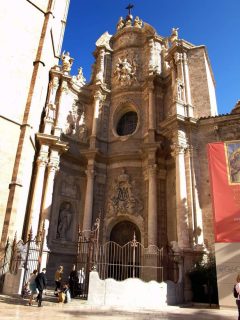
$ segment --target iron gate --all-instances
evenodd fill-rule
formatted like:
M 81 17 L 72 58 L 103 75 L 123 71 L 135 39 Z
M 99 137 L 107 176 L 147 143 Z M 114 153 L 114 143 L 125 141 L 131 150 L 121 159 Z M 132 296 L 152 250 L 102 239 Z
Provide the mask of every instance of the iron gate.
M 9 240 L 7 243 L 5 249 L 4 257 L 2 261 L 3 261 L 0 270 L 1 290 L 2 292 L 5 275 L 9 271 L 12 275 L 17 274 L 19 268 L 24 268 L 24 271 L 22 288 L 29 278 L 31 273 L 35 269 L 40 270 L 41 260 L 43 248 L 44 232 L 44 228 L 42 232 L 40 232 L 34 239 L 31 230 L 28 236 L 28 240 L 26 242 L 22 241 L 24 240 L 16 241 L 16 236 L 11 245 Z
M 120 281 L 124 280 L 128 278 L 138 278 L 144 281 L 149 281 L 154 280 L 158 282 L 163 282 L 163 249 L 152 245 L 146 248 L 140 243 L 136 239 L 135 235 L 134 233 L 133 240 L 127 243 L 123 247 L 114 242 L 110 241 L 99 247 L 97 259 L 97 268 L 99 275 L 101 279 L 113 278 L 116 280 Z

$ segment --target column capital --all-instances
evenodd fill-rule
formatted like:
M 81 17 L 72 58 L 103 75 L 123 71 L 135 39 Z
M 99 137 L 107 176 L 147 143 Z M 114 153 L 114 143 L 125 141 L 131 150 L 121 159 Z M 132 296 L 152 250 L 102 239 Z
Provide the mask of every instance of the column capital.
M 152 164 L 154 165 L 148 165 L 148 175 L 149 177 L 153 177 L 156 176 L 157 172 L 157 164 Z
M 186 150 L 188 147 L 187 143 L 183 142 L 177 142 L 179 143 L 174 143 L 170 146 L 172 151 L 171 150 L 171 154 L 174 158 L 175 157 L 181 154 L 184 154 Z
M 40 153 L 40 155 L 38 157 L 36 162 L 38 167 L 46 167 L 48 163 L 48 154 L 46 153 Z
M 175 52 L 174 56 L 174 60 L 176 64 L 178 64 L 182 62 L 183 60 L 183 54 L 178 52 Z
M 59 159 L 55 158 L 51 158 L 50 156 L 50 159 L 48 163 L 48 170 L 51 172 L 55 172 L 59 170 Z
M 94 95 L 94 100 L 97 101 L 102 101 L 102 102 L 106 99 L 106 95 L 103 95 L 99 90 L 95 92 Z
M 94 179 L 95 175 L 95 170 L 93 169 L 88 169 L 86 170 L 85 171 L 85 172 L 87 176 L 88 179 Z

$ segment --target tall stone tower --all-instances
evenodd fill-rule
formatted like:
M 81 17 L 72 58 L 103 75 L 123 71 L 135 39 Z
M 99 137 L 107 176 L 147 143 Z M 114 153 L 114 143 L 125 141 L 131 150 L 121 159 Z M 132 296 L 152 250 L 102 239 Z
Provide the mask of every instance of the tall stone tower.
M 35 139 L 35 135 L 40 129 L 42 115 L 45 105 L 49 82 L 49 70 L 53 65 L 58 64 L 64 33 L 69 4 L 69 0 L 58 1 L 48 0 L 40 1 L 35 0 L 31 1 L 10 1 L 1 3 L 0 24 L 0 36 L 4 49 L 1 54 L 1 68 L 3 76 L 1 80 L 0 132 L 0 225 L 1 247 L 5 246 L 7 238 L 12 239 L 16 235 L 20 240 L 30 224 L 27 212 L 29 208 L 29 199 L 36 198 L 40 205 L 41 194 L 31 193 L 31 183 L 35 178 L 33 173 L 37 164 L 43 168 L 49 165 L 47 157 L 35 159 L 38 148 L 38 143 Z

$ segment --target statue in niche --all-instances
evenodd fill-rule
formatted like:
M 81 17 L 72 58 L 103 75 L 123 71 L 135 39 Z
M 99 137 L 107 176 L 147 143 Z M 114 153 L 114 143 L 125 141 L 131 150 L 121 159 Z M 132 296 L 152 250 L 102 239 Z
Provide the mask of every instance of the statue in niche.
M 137 188 L 134 181 L 130 181 L 129 176 L 123 168 L 122 172 L 114 182 L 111 188 L 112 192 L 111 192 L 109 201 L 108 202 L 108 215 L 121 214 L 139 214 L 139 211 L 142 211 L 143 207 L 142 201 L 139 198 L 137 194 Z
M 57 230 L 57 238 L 60 239 L 67 240 L 68 236 L 68 232 L 69 232 L 72 221 L 73 214 L 72 210 L 72 206 L 70 202 L 63 202 L 61 206 L 59 212 L 59 216 Z
M 87 135 L 88 131 L 87 127 L 85 123 L 85 116 L 84 111 L 81 116 L 77 130 L 78 132 L 78 136 L 80 141 L 86 143 L 87 141 Z
M 54 121 L 56 114 L 56 108 L 55 104 L 48 104 L 46 107 L 45 111 L 46 111 L 45 119 L 47 120 Z
M 183 90 L 184 86 L 181 80 L 180 79 L 176 79 L 177 85 L 177 100 L 183 101 L 183 92 L 184 92 Z
M 70 72 L 71 70 L 71 69 L 74 59 L 70 57 L 70 53 L 68 52 L 63 51 L 61 58 L 62 62 L 62 70 L 66 72 Z
M 75 132 L 75 128 L 76 126 L 75 121 L 76 123 L 75 115 L 71 112 L 73 111 L 69 111 L 69 113 L 66 120 L 65 130 L 65 134 L 69 135 L 73 135 Z
M 129 85 L 134 81 L 132 80 L 136 80 L 136 64 L 134 60 L 130 63 L 127 58 L 122 58 L 124 59 L 118 58 L 118 62 L 115 69 L 114 74 L 117 78 L 117 79 L 121 86 L 122 85 Z

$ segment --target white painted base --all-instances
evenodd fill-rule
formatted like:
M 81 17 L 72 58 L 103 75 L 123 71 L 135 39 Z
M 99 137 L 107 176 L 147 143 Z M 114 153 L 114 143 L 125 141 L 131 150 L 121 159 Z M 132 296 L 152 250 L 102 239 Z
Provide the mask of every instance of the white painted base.
M 178 303 L 176 296 L 180 287 L 172 282 L 171 281 L 159 283 L 155 281 L 145 282 L 137 278 L 130 278 L 123 281 L 117 281 L 113 279 L 109 279 L 103 280 L 99 279 L 98 273 L 95 271 L 90 272 L 88 299 L 88 304 L 97 306 L 120 307 L 130 308 L 153 309 L 160 309 L 169 304 L 174 304 Z M 184 296 L 181 293 L 180 296 Z
M 19 268 L 16 274 L 12 274 L 8 272 L 5 275 L 3 290 L 3 294 L 11 295 L 12 294 L 21 294 L 23 281 L 24 273 L 24 268 Z

